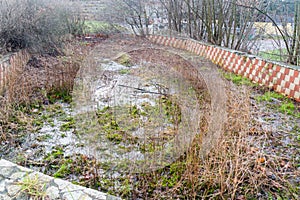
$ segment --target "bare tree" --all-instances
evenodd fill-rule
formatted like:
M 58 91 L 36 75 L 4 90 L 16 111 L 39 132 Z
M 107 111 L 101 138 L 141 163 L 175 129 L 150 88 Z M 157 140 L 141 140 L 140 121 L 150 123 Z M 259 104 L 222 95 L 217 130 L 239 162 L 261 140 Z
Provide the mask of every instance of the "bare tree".
M 237 0 L 226 0 L 228 1 L 219 0 L 160 0 L 168 14 L 169 22 L 169 28 L 179 32 L 185 31 L 192 38 L 203 40 L 216 45 L 225 46 L 234 49 L 241 49 L 245 48 L 246 44 L 249 40 L 252 30 L 253 22 L 256 22 L 256 16 L 251 9 L 244 7 L 237 6 Z M 244 1 L 240 0 L 239 2 L 250 4 L 256 2 L 255 0 L 250 0 Z M 184 21 L 187 26 L 182 26 Z
M 265 0 L 261 1 L 257 0 L 153 0 L 149 1 L 143 0 L 119 0 L 114 2 L 114 7 L 119 9 L 114 13 L 119 17 L 119 21 L 125 21 L 132 29 L 136 35 L 147 35 L 149 32 L 149 22 L 153 16 L 152 13 L 157 13 L 157 17 L 161 21 L 167 19 L 170 32 L 174 31 L 182 35 L 187 35 L 192 38 L 208 42 L 212 44 L 227 47 L 232 49 L 246 51 L 246 52 L 253 51 L 254 47 L 260 44 L 256 41 L 261 41 L 265 35 L 261 29 L 257 28 L 257 22 L 272 23 L 276 29 L 278 34 L 269 36 L 274 38 L 279 43 L 283 43 L 287 52 L 287 57 L 286 61 L 292 64 L 299 64 L 300 38 L 300 26 L 299 22 L 300 16 L 300 3 L 296 0 Z M 153 4 L 159 5 L 161 10 L 157 12 L 157 7 L 151 5 Z M 286 10 L 287 5 L 291 5 L 292 9 Z M 292 24 L 292 28 L 286 25 L 289 23 Z
M 300 59 L 300 2 L 296 0 L 292 1 L 286 1 L 278 0 L 273 2 L 267 1 L 274 6 L 270 6 L 269 9 L 265 9 L 265 7 L 260 4 L 260 8 L 259 6 L 252 5 L 238 4 L 238 6 L 251 9 L 251 10 L 256 11 L 263 16 L 264 16 L 265 20 L 270 22 L 274 26 L 276 30 L 275 34 L 268 35 L 269 38 L 273 38 L 275 43 L 279 44 L 283 42 L 287 55 L 285 55 L 281 52 L 278 56 L 286 57 L 285 61 L 291 64 L 295 65 L 299 65 Z M 287 9 L 287 5 L 291 5 L 289 9 Z M 289 29 L 289 24 L 291 25 Z
M 110 9 L 110 14 L 115 20 L 115 22 L 124 22 L 128 25 L 129 25 L 135 35 L 145 36 L 145 35 L 149 34 L 149 8 L 147 11 L 148 1 L 146 0 L 117 0 L 113 2 L 111 2 L 112 5 Z
M 175 30 L 176 31 L 180 33 L 182 32 L 182 23 L 184 12 L 185 11 L 183 7 L 184 5 L 184 1 L 180 0 L 160 0 L 160 1 L 165 8 L 167 13 L 168 13 L 168 17 L 169 29 Z

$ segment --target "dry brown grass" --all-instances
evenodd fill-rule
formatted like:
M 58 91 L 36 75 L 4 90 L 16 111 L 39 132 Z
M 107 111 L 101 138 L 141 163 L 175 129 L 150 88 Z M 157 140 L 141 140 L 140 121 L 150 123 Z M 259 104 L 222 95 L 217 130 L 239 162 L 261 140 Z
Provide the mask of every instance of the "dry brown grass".
M 285 159 L 262 151 L 259 144 L 266 142 L 266 133 L 252 138 L 249 123 L 251 112 L 250 111 L 249 96 L 246 89 L 239 88 L 239 91 L 233 91 L 229 88 L 228 102 L 227 106 L 228 110 L 228 119 L 224 133 L 216 145 L 204 159 L 201 158 L 201 146 L 199 146 L 199 137 L 195 139 L 192 147 L 185 157 L 177 163 L 185 163 L 182 170 L 182 176 L 173 188 L 164 188 L 161 194 L 152 196 L 155 199 L 165 198 L 168 197 L 190 199 L 268 199 L 268 198 L 275 199 L 281 198 L 298 199 L 297 191 L 287 179 L 287 170 L 282 166 Z M 295 169 L 295 165 L 290 167 Z
M 0 131 L 1 141 L 7 140 L 11 135 L 14 129 L 14 126 L 17 126 L 19 120 L 25 120 L 26 117 L 23 111 L 27 112 L 30 109 L 32 105 L 43 104 L 48 104 L 49 100 L 47 95 L 61 91 L 72 92 L 74 81 L 81 62 L 87 53 L 88 49 L 78 44 L 74 43 L 66 46 L 65 55 L 57 57 L 32 55 L 26 65 L 19 65 L 7 76 L 8 81 L 6 86 L 4 95 L 0 97 L 0 122 L 1 126 Z
M 170 166 L 156 172 L 148 174 L 139 175 L 140 185 L 136 187 L 135 192 L 133 196 L 138 197 L 138 196 L 153 199 L 235 199 L 243 200 L 248 199 L 297 199 L 299 194 L 295 186 L 288 179 L 289 176 L 297 176 L 297 171 L 296 167 L 286 161 L 285 158 L 277 156 L 263 150 L 263 144 L 266 145 L 268 136 L 267 133 L 262 132 L 258 135 L 253 135 L 250 124 L 251 116 L 251 108 L 248 88 L 240 87 L 235 91 L 236 86 L 231 85 L 227 89 L 228 99 L 227 106 L 228 118 L 224 132 L 221 137 L 205 158 L 203 158 L 200 136 L 196 137 L 190 150 L 182 157 Z M 171 187 L 165 186 L 164 181 L 174 180 Z M 207 129 L 207 123 L 201 123 L 204 125 L 203 130 Z M 177 172 L 171 169 L 175 168 Z
M 262 146 L 268 142 L 268 133 L 261 132 L 257 135 L 253 135 L 253 129 L 256 125 L 251 122 L 251 114 L 252 106 L 250 102 L 250 98 L 249 89 L 243 86 L 238 87 L 232 84 L 227 83 L 226 93 L 228 98 L 226 108 L 227 115 L 226 122 L 219 139 L 214 144 L 206 156 L 203 156 L 203 146 L 199 145 L 203 142 L 203 136 L 199 135 L 194 139 L 193 144 L 189 151 L 175 162 L 169 166 L 157 171 L 144 174 L 137 174 L 129 175 L 135 179 L 130 178 L 130 184 L 132 188 L 130 194 L 116 193 L 125 197 L 134 199 L 138 198 L 149 199 L 251 199 L 285 198 L 297 199 L 297 192 L 288 180 L 287 173 L 282 167 L 284 159 L 264 151 Z M 129 54 L 134 62 L 138 63 L 142 60 L 158 64 L 167 63 L 173 66 L 187 66 L 182 62 L 177 62 L 178 56 L 174 57 L 160 49 L 141 48 L 130 51 Z M 193 83 L 195 81 L 193 76 L 196 72 L 189 70 L 188 66 L 180 68 L 183 75 Z M 208 115 L 202 119 L 202 132 L 208 131 L 211 116 Z M 295 173 L 296 166 L 290 166 L 291 173 Z M 202 62 L 207 65 L 205 61 Z

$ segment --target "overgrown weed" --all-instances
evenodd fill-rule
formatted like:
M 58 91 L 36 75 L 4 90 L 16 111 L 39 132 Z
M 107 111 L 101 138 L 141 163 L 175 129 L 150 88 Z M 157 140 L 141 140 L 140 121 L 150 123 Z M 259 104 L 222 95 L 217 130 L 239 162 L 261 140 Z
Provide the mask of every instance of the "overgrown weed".
M 80 46 L 78 43 L 74 42 L 66 45 L 65 54 L 64 58 L 58 57 L 48 57 L 50 56 L 33 57 L 28 62 L 26 66 L 17 66 L 9 75 L 7 84 L 5 88 L 5 93 L 0 96 L 0 141 L 6 141 L 13 137 L 17 136 L 21 129 L 32 131 L 35 125 L 38 125 L 39 121 L 33 121 L 33 116 L 42 110 L 44 105 L 47 105 L 55 102 L 59 100 L 70 103 L 71 99 L 71 92 L 73 88 L 73 83 L 81 62 L 87 54 L 88 48 Z
M 273 108 L 278 111 L 284 114 L 298 118 L 300 118 L 300 110 L 298 109 L 297 108 L 297 103 L 285 96 L 274 91 L 266 91 L 265 93 L 259 96 L 256 96 L 255 99 L 259 102 L 265 103 L 266 106 L 270 108 Z
M 233 73 L 221 71 L 221 74 L 223 74 L 224 78 L 230 81 L 239 86 L 244 85 L 254 88 L 255 88 L 264 92 L 262 95 L 254 97 L 259 102 L 266 102 L 267 106 L 276 108 L 281 113 L 290 115 L 295 117 L 300 118 L 300 110 L 298 111 L 293 101 L 287 97 L 274 91 L 268 90 L 259 86 L 258 84 L 252 82 L 248 79 L 239 75 L 237 75 Z
M 221 74 L 223 74 L 224 78 L 228 80 L 233 82 L 234 84 L 239 85 L 245 85 L 249 86 L 254 87 L 258 86 L 258 84 L 251 82 L 252 81 L 240 75 L 233 74 L 235 73 L 221 71 Z
M 253 137 L 249 125 L 251 117 L 249 97 L 246 92 L 239 94 L 230 92 L 228 96 L 228 102 L 227 106 L 228 112 L 228 121 L 224 129 L 224 133 L 217 143 L 207 156 L 203 157 L 200 144 L 201 138 L 201 134 L 196 137 L 190 150 L 182 157 L 174 163 L 161 170 L 148 174 L 140 174 L 137 179 L 140 181 L 140 185 L 136 186 L 132 194 L 134 196 L 158 199 L 176 198 L 183 199 L 266 199 L 298 199 L 298 194 L 297 187 L 293 185 L 288 181 L 286 172 L 282 168 L 281 162 L 285 162 L 283 157 L 263 151 L 263 144 L 267 146 L 269 134 L 263 133 Z M 295 170 L 295 166 L 292 164 L 289 170 Z
M 28 195 L 31 199 L 35 200 L 46 199 L 47 195 L 46 194 L 46 183 L 42 183 L 39 179 L 38 175 L 36 173 L 33 177 L 33 175 L 26 175 L 21 181 L 17 182 L 17 185 L 19 185 L 21 189 L 20 192 Z

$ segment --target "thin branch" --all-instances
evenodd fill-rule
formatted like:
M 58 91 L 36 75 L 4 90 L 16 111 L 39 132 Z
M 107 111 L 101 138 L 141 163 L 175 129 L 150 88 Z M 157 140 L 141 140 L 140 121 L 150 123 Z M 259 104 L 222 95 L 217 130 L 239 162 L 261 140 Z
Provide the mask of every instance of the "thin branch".
M 273 18 L 267 14 L 267 13 L 256 7 L 244 5 L 239 4 L 235 4 L 235 5 L 246 8 L 255 10 L 264 15 L 274 24 L 276 28 L 279 32 L 283 39 L 288 52 L 289 52 L 290 55 L 290 49 L 287 41 L 285 37 L 285 35 L 279 27 Z M 233 4 L 235 3 L 230 3 Z
M 154 94 L 163 95 L 167 96 L 169 94 L 158 92 L 154 92 L 150 91 L 140 88 L 138 88 L 130 86 L 120 84 L 116 86 L 122 87 L 129 88 L 140 91 L 141 93 L 145 93 Z

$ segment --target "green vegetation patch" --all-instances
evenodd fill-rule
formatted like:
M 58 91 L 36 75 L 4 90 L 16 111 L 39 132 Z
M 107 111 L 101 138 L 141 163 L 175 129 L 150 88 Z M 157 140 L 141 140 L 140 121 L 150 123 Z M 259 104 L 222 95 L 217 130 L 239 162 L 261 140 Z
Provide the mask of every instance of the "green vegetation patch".
M 279 100 L 284 100 L 286 97 L 283 95 L 272 91 L 268 91 L 263 94 L 263 95 L 256 97 L 256 101 L 257 100 L 261 102 L 261 101 L 265 101 L 270 102 L 274 100 L 274 99 Z
M 53 151 L 47 154 L 44 158 L 43 162 L 45 166 L 43 173 L 53 176 L 57 178 L 62 178 L 66 179 L 73 180 L 72 183 L 96 189 L 100 179 L 99 175 L 97 171 L 100 167 L 100 163 L 96 162 L 95 158 L 80 154 L 67 155 L 66 156 L 62 146 L 56 146 Z
M 36 129 L 37 130 L 41 129 L 43 127 L 44 123 L 42 119 L 34 119 L 32 122 L 32 124 Z
M 47 97 L 50 103 L 53 104 L 59 100 L 64 102 L 67 103 L 71 103 L 72 99 L 72 97 L 71 93 L 69 89 L 65 89 L 64 88 L 60 89 L 54 89 L 50 91 L 47 95 Z
M 287 59 L 287 57 L 288 53 L 286 49 L 274 49 L 276 50 L 264 51 L 260 51 L 258 55 L 263 58 L 266 59 L 274 61 L 286 61 Z
M 65 123 L 61 125 L 60 130 L 63 131 L 68 131 L 74 128 L 75 128 L 75 119 L 72 117 L 68 117 L 64 119 Z
M 69 174 L 70 172 L 70 165 L 69 167 L 68 163 L 72 163 L 72 162 L 71 158 L 70 160 L 68 160 L 59 167 L 59 169 L 52 175 L 56 178 L 64 178 L 66 174 Z
M 97 33 L 107 33 L 121 32 L 126 31 L 126 28 L 123 27 L 119 25 L 113 24 L 108 23 L 106 22 L 91 20 L 86 20 L 84 23 L 84 32 L 88 34 L 88 33 L 92 34 Z
M 105 136 L 107 139 L 115 144 L 119 144 L 121 143 L 129 145 L 136 145 L 143 152 L 152 152 L 156 149 L 160 149 L 163 143 L 174 137 L 178 126 L 181 121 L 181 109 L 172 96 L 162 96 L 156 100 L 155 105 L 151 105 L 149 102 L 145 102 L 140 105 L 129 105 L 110 107 L 105 107 L 96 112 L 98 124 L 100 124 L 99 137 Z M 146 130 L 145 136 L 147 142 L 145 143 L 144 139 L 138 137 L 133 133 L 142 127 Z M 160 144 L 159 146 L 156 141 L 158 138 L 153 134 L 159 126 L 165 126 L 170 126 L 167 128 L 165 127 L 159 134 Z
M 33 176 L 27 175 L 24 178 L 18 182 L 17 183 L 21 188 L 21 192 L 28 195 L 29 196 L 34 198 L 31 199 L 45 199 L 46 197 L 46 183 L 42 183 L 44 182 L 40 181 L 39 178 L 37 174 Z
M 133 65 L 131 61 L 131 59 L 130 55 L 129 55 L 125 53 L 121 55 L 117 60 L 118 63 L 125 66 L 129 67 Z
M 0 126 L 2 126 L 3 130 L 8 136 L 13 135 L 21 139 L 30 132 L 36 132 L 43 128 L 45 125 L 49 125 L 53 127 L 55 126 L 54 122 L 54 118 L 57 116 L 67 120 L 62 120 L 66 122 L 63 128 L 68 129 L 73 128 L 75 121 L 67 121 L 69 120 L 60 103 L 56 103 L 47 105 L 40 104 L 39 102 L 34 102 L 30 104 L 26 104 L 12 105 L 9 113 L 5 123 L 0 121 Z M 42 138 L 38 138 L 39 142 L 43 140 Z
M 234 84 L 241 85 L 245 85 L 253 87 L 258 85 L 254 83 L 250 80 L 240 75 L 237 75 L 233 73 L 228 72 L 224 72 L 222 73 L 225 78 L 226 79 L 233 82 Z
M 102 109 L 97 111 L 98 123 L 99 123 L 101 127 L 100 131 L 105 133 L 107 139 L 116 144 L 118 144 L 122 142 L 126 143 L 130 142 L 135 142 L 136 138 L 130 134 L 129 130 L 134 130 L 138 125 L 138 121 L 135 116 L 136 114 L 133 107 L 131 108 L 126 109 L 119 107 L 105 107 Z M 116 117 L 114 113 L 115 108 L 122 112 L 118 114 L 118 120 Z M 131 123 L 125 124 L 128 119 Z
M 181 110 L 178 104 L 173 100 L 172 99 L 165 96 L 162 96 L 161 98 L 162 106 L 163 104 L 164 113 L 168 118 L 171 123 L 178 125 L 181 121 Z
M 295 107 L 295 102 L 287 97 L 274 91 L 268 91 L 263 94 L 263 95 L 255 97 L 256 100 L 260 102 L 266 102 L 267 104 L 266 106 L 274 108 L 280 112 L 284 114 L 287 114 L 295 117 L 300 118 L 300 113 L 296 106 Z
M 286 102 L 280 105 L 279 110 L 281 113 L 285 113 L 289 115 L 294 115 L 298 117 L 300 117 L 300 113 L 296 113 L 295 110 L 295 106 L 293 102 L 289 101 L 290 102 Z
M 125 75 L 125 74 L 129 74 L 130 73 L 130 69 L 123 69 L 119 70 L 119 73 Z

